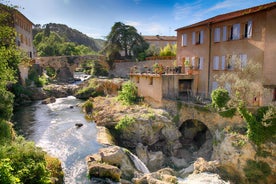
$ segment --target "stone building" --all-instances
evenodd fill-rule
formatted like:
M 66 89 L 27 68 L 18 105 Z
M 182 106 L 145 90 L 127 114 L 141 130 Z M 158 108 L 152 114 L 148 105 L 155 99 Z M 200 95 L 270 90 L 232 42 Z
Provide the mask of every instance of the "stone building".
M 5 12 L 10 14 L 9 21 L 9 25 L 15 29 L 16 33 L 16 45 L 22 50 L 27 53 L 27 55 L 31 58 L 35 57 L 34 56 L 34 49 L 32 39 L 33 41 L 32 30 L 33 23 L 20 12 L 17 10 L 13 8 L 8 7 L 2 4 L 0 4 L 0 10 L 1 12 Z
M 206 20 L 190 25 L 183 27 L 177 29 L 177 65 L 181 66 L 181 72 L 166 72 L 155 77 L 145 73 L 141 74 L 132 72 L 129 77 L 137 84 L 139 93 L 146 97 L 150 97 L 160 102 L 164 98 L 187 98 L 191 92 L 193 95 L 209 98 L 211 92 L 218 86 L 213 76 L 226 72 L 233 72 L 233 63 L 238 58 L 244 66 L 249 60 L 262 64 L 262 70 L 260 72 L 265 80 L 263 84 L 269 91 L 268 95 L 252 99 L 255 105 L 264 105 L 276 100 L 276 61 L 276 56 L 275 51 L 276 45 L 276 27 L 275 23 L 276 11 L 276 2 L 255 7 L 216 16 Z M 187 64 L 192 69 L 192 73 L 187 74 Z

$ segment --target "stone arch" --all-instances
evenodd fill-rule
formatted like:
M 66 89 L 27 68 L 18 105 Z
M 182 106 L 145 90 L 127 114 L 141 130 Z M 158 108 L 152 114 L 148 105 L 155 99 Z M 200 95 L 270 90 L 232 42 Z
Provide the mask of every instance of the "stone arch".
M 191 162 L 195 160 L 199 157 L 203 157 L 206 160 L 210 160 L 212 155 L 213 149 L 213 139 L 212 134 L 210 130 L 206 124 L 196 119 L 188 119 L 181 124 L 179 128 L 179 132 L 181 133 L 181 137 L 179 139 L 180 144 L 181 143 L 182 147 L 178 150 L 177 154 L 179 158 L 185 158 L 187 162 Z

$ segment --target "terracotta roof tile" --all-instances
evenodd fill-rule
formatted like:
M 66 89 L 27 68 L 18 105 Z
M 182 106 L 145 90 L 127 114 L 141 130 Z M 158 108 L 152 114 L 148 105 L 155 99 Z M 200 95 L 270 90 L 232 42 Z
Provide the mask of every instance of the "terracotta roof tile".
M 161 41 L 159 40 L 166 41 L 176 41 L 177 40 L 176 36 L 162 36 L 157 35 L 153 36 L 144 36 L 142 37 L 146 40 L 144 41 Z

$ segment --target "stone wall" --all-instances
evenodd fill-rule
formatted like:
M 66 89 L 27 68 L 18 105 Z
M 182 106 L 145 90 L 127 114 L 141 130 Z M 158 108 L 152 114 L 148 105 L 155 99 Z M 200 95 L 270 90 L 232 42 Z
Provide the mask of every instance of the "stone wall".
M 156 63 L 159 63 L 166 67 L 167 66 L 173 66 L 174 60 L 148 60 L 150 61 L 132 62 L 126 62 L 114 63 L 113 67 L 110 72 L 110 75 L 117 77 L 128 78 L 130 70 L 131 67 L 136 66 L 137 66 L 138 70 L 144 68 L 144 66 L 151 67 Z

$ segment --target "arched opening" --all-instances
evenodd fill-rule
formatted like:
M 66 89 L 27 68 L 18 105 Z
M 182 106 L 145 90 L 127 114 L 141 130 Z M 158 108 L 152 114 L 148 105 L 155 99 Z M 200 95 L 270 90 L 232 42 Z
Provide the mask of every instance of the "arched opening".
M 212 148 L 212 136 L 210 131 L 207 126 L 203 123 L 199 121 L 194 119 L 189 119 L 191 120 L 187 120 L 180 126 L 179 131 L 180 131 L 182 135 L 179 140 L 182 146 L 178 151 L 177 153 L 177 157 L 180 158 L 185 158 L 186 162 L 191 162 L 195 160 L 199 157 L 203 157 L 206 160 L 210 160 L 212 153 L 213 149 Z

